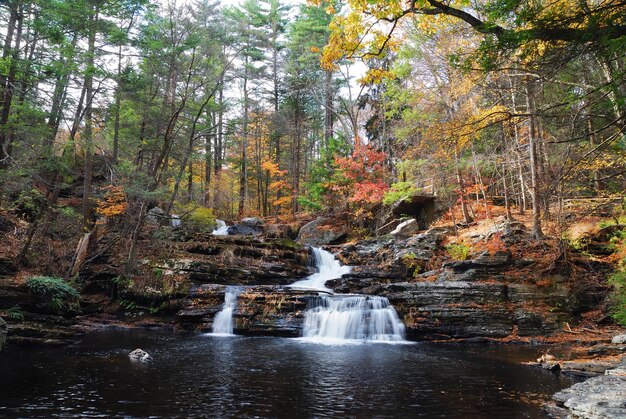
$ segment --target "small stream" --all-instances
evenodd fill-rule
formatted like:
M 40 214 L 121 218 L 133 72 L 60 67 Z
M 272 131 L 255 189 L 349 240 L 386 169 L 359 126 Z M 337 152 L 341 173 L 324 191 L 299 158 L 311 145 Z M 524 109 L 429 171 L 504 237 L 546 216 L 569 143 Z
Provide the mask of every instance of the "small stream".
M 535 418 L 545 418 L 540 406 L 551 394 L 574 383 L 571 379 L 538 369 L 522 366 L 518 362 L 535 358 L 542 350 L 523 346 L 501 346 L 418 343 L 411 345 L 389 345 L 370 343 L 336 346 L 307 343 L 296 339 L 264 337 L 219 337 L 138 330 L 124 331 L 117 330 L 89 334 L 76 347 L 19 349 L 10 347 L 0 355 L 0 417 L 233 417 L 368 417 Z M 155 361 L 149 364 L 131 363 L 127 354 L 135 348 L 142 348 L 151 354 Z

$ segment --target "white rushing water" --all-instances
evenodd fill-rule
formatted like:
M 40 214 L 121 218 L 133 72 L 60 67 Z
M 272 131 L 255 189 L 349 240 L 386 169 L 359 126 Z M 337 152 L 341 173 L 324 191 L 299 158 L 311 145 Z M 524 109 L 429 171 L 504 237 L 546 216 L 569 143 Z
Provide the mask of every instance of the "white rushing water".
M 303 290 L 308 290 L 332 293 L 333 291 L 325 286 L 325 284 L 328 280 L 341 278 L 345 274 L 349 273 L 351 270 L 351 266 L 342 266 L 340 262 L 329 252 L 325 250 L 313 247 L 312 252 L 317 272 L 302 280 L 296 282 L 290 285 L 291 288 Z
M 225 301 L 222 310 L 217 313 L 213 321 L 212 332 L 213 335 L 228 336 L 233 336 L 234 320 L 233 316 L 237 301 L 238 290 L 234 288 L 228 288 L 225 292 Z
M 320 343 L 339 344 L 343 343 L 370 342 L 405 343 L 405 329 L 394 308 L 385 297 L 360 295 L 338 295 L 334 296 L 321 296 L 312 302 L 312 307 L 306 310 L 303 328 L 303 340 Z
M 213 230 L 212 234 L 217 236 L 221 236 L 228 235 L 228 228 L 229 228 L 226 224 L 226 222 L 222 220 L 216 219 L 216 223 L 217 223 L 216 229 Z
M 176 228 L 180 227 L 181 225 L 181 221 L 180 216 L 175 214 L 171 214 L 170 223 L 171 227 Z
M 408 343 L 405 339 L 405 329 L 394 308 L 385 297 L 360 295 L 334 295 L 330 296 L 320 296 L 310 301 L 305 316 L 301 341 L 330 344 L 340 344 L 369 342 Z M 328 280 L 339 278 L 351 271 L 351 266 L 342 266 L 338 260 L 328 251 L 312 247 L 312 251 L 317 272 L 289 286 L 294 289 L 317 291 L 333 294 L 333 291 L 325 286 Z

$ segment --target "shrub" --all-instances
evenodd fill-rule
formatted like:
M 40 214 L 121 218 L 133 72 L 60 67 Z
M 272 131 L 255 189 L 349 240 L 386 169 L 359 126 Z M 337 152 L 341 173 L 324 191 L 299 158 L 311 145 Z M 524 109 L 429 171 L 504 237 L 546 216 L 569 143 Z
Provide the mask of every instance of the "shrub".
M 446 246 L 446 249 L 451 258 L 458 260 L 464 260 L 468 259 L 469 254 L 470 250 L 470 247 L 463 243 L 456 244 L 450 244 Z
M 418 192 L 418 189 L 413 182 L 398 182 L 391 185 L 390 189 L 386 192 L 383 198 L 383 203 L 386 205 L 391 205 L 395 203 L 406 199 L 414 195 Z
M 26 284 L 30 291 L 43 306 L 56 312 L 66 312 L 75 311 L 79 309 L 80 294 L 70 285 L 66 283 L 63 279 L 54 277 L 29 277 Z
M 20 321 L 24 320 L 24 315 L 20 307 L 16 305 L 8 309 L 6 314 L 9 319 L 16 321 Z
M 213 231 L 216 226 L 216 217 L 212 208 L 199 207 L 195 208 L 185 208 L 180 212 L 187 212 L 187 214 L 183 216 L 183 225 L 186 229 L 197 232 L 206 233 Z

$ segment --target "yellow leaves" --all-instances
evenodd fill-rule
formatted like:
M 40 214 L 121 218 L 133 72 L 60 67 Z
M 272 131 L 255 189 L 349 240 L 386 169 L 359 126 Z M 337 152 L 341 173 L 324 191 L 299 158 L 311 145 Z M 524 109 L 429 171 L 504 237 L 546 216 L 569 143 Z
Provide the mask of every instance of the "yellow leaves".
M 328 15 L 332 15 L 336 13 L 336 11 L 332 5 L 330 5 L 326 8 L 326 12 Z
M 96 209 L 97 213 L 109 218 L 124 214 L 127 208 L 126 195 L 121 186 L 108 185 L 102 189 L 106 190 L 103 199 L 97 201 L 98 205 Z
M 310 49 L 311 52 L 314 53 L 318 53 L 322 50 L 316 46 L 311 46 Z
M 376 68 L 372 68 L 374 69 L 369 69 L 367 73 L 361 78 L 357 81 L 362 85 L 377 84 L 385 80 L 389 80 L 395 78 L 395 74 L 394 71 Z

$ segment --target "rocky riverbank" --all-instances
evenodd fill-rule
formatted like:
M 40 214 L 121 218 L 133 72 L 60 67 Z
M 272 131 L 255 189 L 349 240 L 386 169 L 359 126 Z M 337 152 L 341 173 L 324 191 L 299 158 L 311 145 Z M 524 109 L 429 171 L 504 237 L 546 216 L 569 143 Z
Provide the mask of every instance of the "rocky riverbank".
M 595 359 L 583 358 L 572 360 L 560 360 L 553 356 L 543 356 L 536 365 L 558 373 L 569 374 L 587 378 L 586 380 L 556 393 L 550 402 L 546 404 L 545 409 L 549 416 L 556 419 L 577 418 L 597 419 L 602 418 L 626 418 L 626 353 L 626 335 L 618 335 L 613 337 L 612 342 L 595 345 L 587 350 L 587 356 L 600 353 L 610 355 Z

